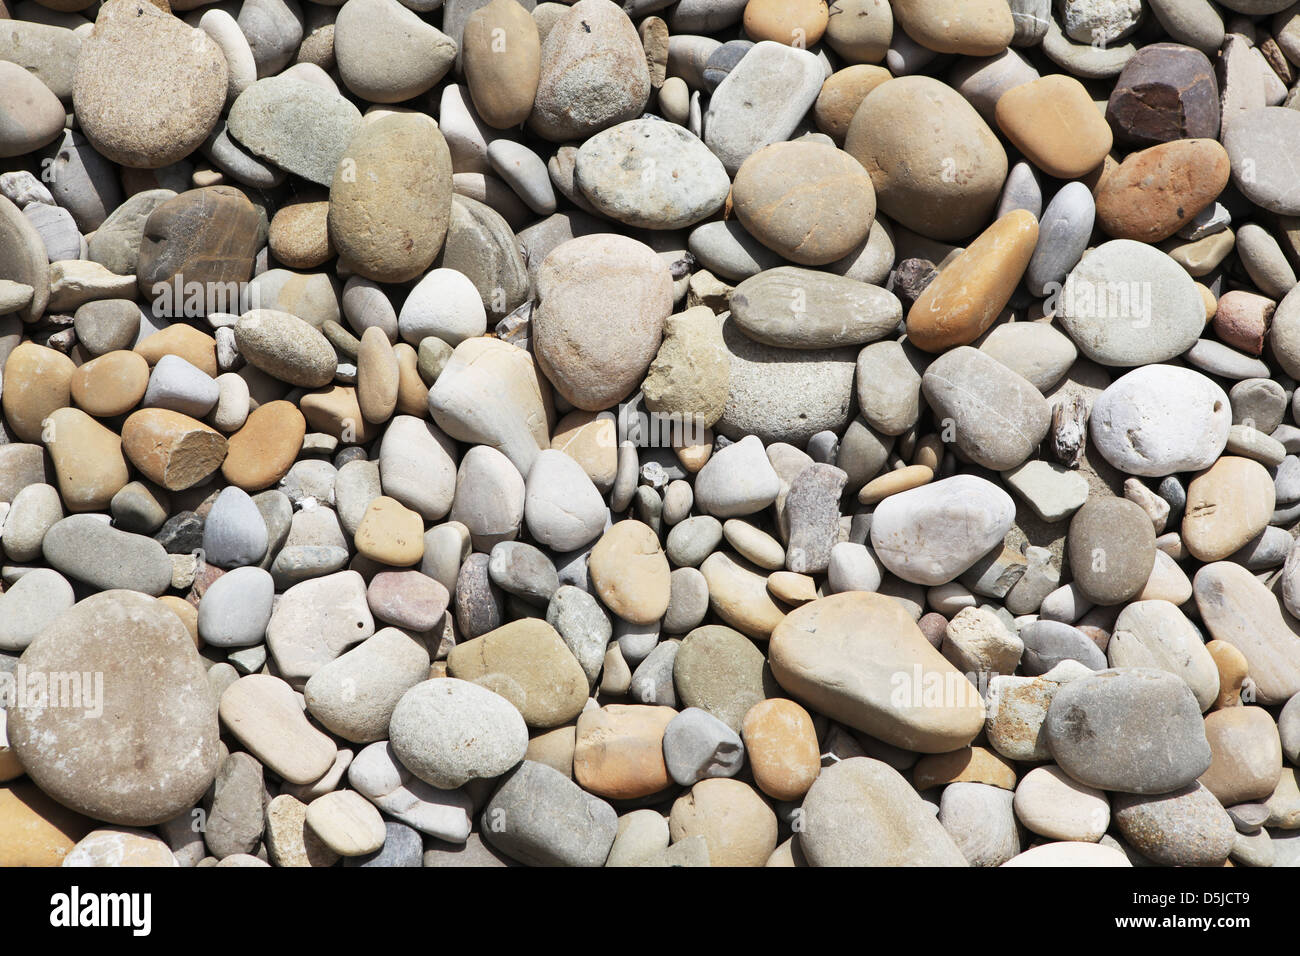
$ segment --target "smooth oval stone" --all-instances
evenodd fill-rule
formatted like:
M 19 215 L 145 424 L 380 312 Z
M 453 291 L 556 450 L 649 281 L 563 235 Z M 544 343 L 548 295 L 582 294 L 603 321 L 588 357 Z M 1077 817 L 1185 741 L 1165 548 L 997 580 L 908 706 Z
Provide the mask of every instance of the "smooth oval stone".
M 997 203 L 1008 170 L 1006 151 L 973 107 L 952 88 L 927 76 L 908 76 L 878 86 L 863 100 L 849 128 L 844 148 L 871 172 L 879 209 L 892 220 L 929 238 L 946 240 L 967 237 L 987 222 Z
M 390 719 L 398 702 L 406 691 L 428 678 L 429 654 L 418 641 L 394 628 L 386 628 L 316 671 L 304 686 L 306 705 L 312 716 L 333 733 L 355 743 L 367 743 L 388 738 Z
M 727 74 L 711 95 L 703 120 L 705 144 L 721 161 L 729 174 L 735 175 L 746 159 L 764 146 L 789 139 L 816 100 L 826 76 L 822 63 L 809 51 L 766 40 L 755 44 Z
M 154 169 L 176 162 L 194 151 L 213 129 L 225 104 L 229 73 L 224 52 L 204 31 L 193 29 L 157 6 L 125 0 L 113 0 L 98 11 L 95 28 L 81 44 L 73 92 L 74 108 L 83 132 L 101 155 L 125 166 Z
M 588 679 L 580 664 L 552 626 L 540 619 L 524 617 L 454 647 L 447 659 L 448 676 L 476 683 L 503 696 L 518 709 L 530 727 L 547 728 L 559 726 L 580 713 L 587 699 Z
M 1227 557 L 1246 545 L 1270 523 L 1275 505 L 1274 488 L 1268 470 L 1257 462 L 1242 457 L 1224 456 L 1190 482 L 1187 489 L 1187 502 L 1181 530 L 1183 542 L 1191 554 L 1201 561 L 1214 562 Z
M 1204 712 L 1218 699 L 1220 686 L 1218 670 L 1197 629 L 1174 604 L 1163 600 L 1141 600 L 1128 605 L 1118 616 L 1107 647 L 1107 657 L 1112 667 L 1144 667 L 1165 670 L 1178 676 L 1189 686 Z
M 731 320 L 753 341 L 781 348 L 818 349 L 873 342 L 893 332 L 902 317 L 902 305 L 891 291 L 872 285 L 818 271 L 785 266 L 764 271 L 740 283 L 730 294 Z
M 665 542 L 666 553 L 673 563 L 682 567 L 697 567 L 720 544 L 723 537 L 722 523 L 712 516 L 707 515 L 691 516 L 674 527 L 669 533 Z
M 907 313 L 907 338 L 919 348 L 933 353 L 973 342 L 990 327 L 1010 299 L 1033 253 L 1038 236 L 1038 225 L 1034 215 L 1024 210 L 1015 210 L 1000 218 L 946 264 L 936 278 L 926 286 Z
M 1198 783 L 1158 796 L 1120 794 L 1115 797 L 1114 818 L 1120 832 L 1132 847 L 1158 866 L 1222 866 L 1233 849 L 1236 838 L 1236 830 L 1228 813 L 1210 790 Z
M 455 789 L 470 780 L 498 777 L 523 759 L 528 743 L 528 730 L 521 715 L 508 700 L 477 684 L 448 678 L 439 678 L 417 684 L 405 693 L 393 711 L 390 728 L 393 751 L 405 766 L 421 779 L 441 789 Z
M 35 568 L 24 575 L 0 596 L 0 651 L 21 652 L 27 647 L 61 615 L 75 604 L 74 589 L 61 574 L 48 568 Z
M 1049 707 L 1043 730 L 1051 753 L 1063 770 L 1077 781 L 1100 789 L 1141 794 L 1165 794 L 1190 784 L 1210 766 L 1211 754 L 1196 700 L 1185 683 L 1168 672 L 1143 668 L 1110 669 L 1060 685 Z
M 984 708 L 975 686 L 935 650 L 903 608 L 889 596 L 850 591 L 813 601 L 789 613 L 773 631 L 769 646 L 769 660 L 774 678 L 788 691 L 823 714 L 898 747 L 928 753 L 942 753 L 967 745 L 983 726 Z
M 670 680 L 678 689 L 683 707 L 697 707 L 708 712 L 735 731 L 740 732 L 744 717 L 753 706 L 767 698 L 770 685 L 763 654 L 751 640 L 732 628 L 719 625 L 708 625 L 692 630 L 678 646 L 668 642 L 660 647 L 675 646 L 677 650 L 670 662 Z
M 304 682 L 325 665 L 337 658 L 353 645 L 370 637 L 375 631 L 373 619 L 365 599 L 365 583 L 357 571 L 346 570 L 328 574 L 294 584 L 279 597 L 267 628 L 267 645 L 281 676 L 290 681 Z
M 57 97 L 39 78 L 15 63 L 0 60 L 0 80 L 5 84 L 9 98 L 0 113 L 0 155 L 7 158 L 36 151 L 61 135 L 64 127 L 64 110 Z
M 1189 368 L 1155 364 L 1133 370 L 1115 380 L 1093 403 L 1089 426 L 1091 439 L 1106 461 L 1126 474 L 1156 477 L 1204 469 L 1214 464 L 1226 446 L 1233 413 L 1227 395 L 1215 381 Z
M 1013 87 L 1000 97 L 995 108 L 996 120 L 1003 133 L 1034 165 L 1048 175 L 1060 179 L 1074 179 L 1088 174 L 1104 160 L 1113 143 L 1111 129 L 1094 105 L 1087 89 L 1077 79 L 1059 74 L 1050 74 Z
M 1133 865 L 1123 852 L 1105 844 L 1076 841 L 1057 841 L 1039 845 L 1019 854 L 1002 865 L 1008 867 L 1129 867 Z
M 1117 239 L 1104 243 L 1085 254 L 1067 278 L 1055 305 L 1064 329 L 1087 357 L 1103 365 L 1125 367 L 1162 362 L 1188 351 L 1204 327 L 1204 308 L 1191 276 L 1164 253 L 1144 243 L 1126 239 Z
M 719 277 L 733 281 L 740 281 L 767 269 L 775 268 L 783 264 L 782 258 L 757 241 L 736 220 L 717 220 L 701 224 L 692 230 L 688 239 L 688 249 L 705 268 Z
M 324 335 L 308 323 L 290 313 L 266 309 L 256 309 L 242 315 L 234 327 L 236 342 L 241 354 L 258 369 L 282 381 L 308 388 L 322 387 L 333 381 L 337 363 L 337 354 Z
M 269 76 L 259 80 L 242 92 L 231 107 L 228 119 L 230 134 L 249 151 L 289 172 L 326 187 L 330 185 L 355 133 L 361 125 L 360 111 L 336 91 L 290 76 Z
M 118 589 L 91 596 L 64 614 L 34 641 L 22 658 L 33 674 L 77 676 L 77 684 L 51 687 L 48 693 L 59 696 L 60 706 L 22 707 L 10 709 L 6 733 L 28 775 L 46 792 L 65 805 L 93 818 L 130 826 L 150 826 L 169 819 L 195 805 L 214 780 L 219 763 L 217 705 L 192 639 L 178 617 L 159 603 L 143 595 Z
M 670 595 L 670 574 L 667 560 L 652 529 L 644 523 L 629 519 L 617 523 L 603 534 L 592 550 L 588 563 L 592 584 L 604 604 L 614 613 L 633 624 L 650 624 L 660 619 L 666 611 Z
M 1269 106 L 1240 114 L 1224 125 L 1223 144 L 1231 161 L 1232 181 L 1246 198 L 1267 210 L 1285 216 L 1300 215 L 1300 191 L 1287 159 L 1300 143 L 1300 114 L 1285 107 Z
M 1043 322 L 1013 322 L 994 326 L 977 344 L 979 351 L 991 356 L 1044 393 L 1052 389 L 1075 363 L 1078 353 L 1074 343 L 1051 324 Z
M 363 125 L 347 145 L 347 156 L 333 173 L 328 216 L 330 236 L 340 255 L 363 277 L 380 282 L 403 282 L 414 278 L 429 268 L 443 247 L 451 213 L 451 158 L 444 138 L 433 122 L 419 114 L 393 114 Z
M 580 464 L 564 452 L 549 449 L 539 452 L 527 479 L 524 506 L 524 517 L 531 535 L 538 543 L 562 552 L 574 551 L 601 535 L 608 512 L 604 500 Z
M 1089 499 L 1075 514 L 1071 521 L 1066 541 L 1070 567 L 1075 583 L 1083 595 L 1094 604 L 1111 605 L 1124 603 L 1139 594 L 1150 576 L 1155 560 L 1155 536 L 1150 517 L 1141 507 L 1126 499 L 1113 498 Z
M 263 643 L 271 614 L 274 595 L 274 581 L 270 573 L 259 567 L 241 567 L 224 574 L 208 587 L 199 604 L 198 623 L 199 633 L 205 643 L 219 647 L 247 647 Z
M 472 13 L 465 22 L 461 45 L 466 81 L 477 112 L 489 126 L 502 130 L 519 125 L 527 119 L 535 101 L 540 75 L 541 38 L 538 23 L 525 7 L 510 0 L 496 0 Z
M 1047 295 L 1056 290 L 1078 263 L 1088 245 L 1095 219 L 1095 203 L 1091 192 L 1083 182 L 1071 182 L 1062 187 L 1049 202 L 1040 219 L 1037 243 L 1025 273 L 1025 281 L 1028 288 L 1035 295 Z
M 171 560 L 162 545 L 151 538 L 122 531 L 91 515 L 73 515 L 56 522 L 47 532 L 41 545 L 45 559 L 60 572 L 101 590 L 124 589 L 156 596 L 163 594 L 171 584 L 172 572 Z
M 1194 577 L 1194 596 L 1204 624 L 1213 639 L 1231 645 L 1245 657 L 1259 704 L 1269 706 L 1283 704 L 1300 691 L 1300 646 L 1296 639 L 1299 634 L 1294 619 L 1285 614 L 1276 597 L 1245 568 L 1235 563 L 1221 561 L 1204 566 Z
M 725 202 L 731 183 L 722 164 L 699 139 L 680 126 L 655 119 L 635 119 L 591 136 L 578 151 L 574 178 L 587 200 L 603 215 L 630 226 L 653 229 L 680 229 L 711 216 Z
M 337 751 L 332 741 L 322 732 L 309 724 L 289 683 L 267 674 L 252 674 L 239 679 L 222 693 L 219 710 L 222 723 L 262 764 L 291 784 L 309 784 L 326 774 L 334 763 Z
M 737 172 L 731 195 L 734 213 L 752 236 L 788 260 L 805 265 L 824 265 L 842 259 L 867 238 L 875 213 L 875 197 L 870 175 L 854 157 L 837 148 L 810 140 L 770 144 L 748 157 Z
M 1117 167 L 1107 173 L 1098 185 L 1095 195 L 1097 222 L 1105 232 L 1117 239 L 1129 239 L 1153 243 L 1167 238 L 1192 221 L 1197 214 L 1212 204 L 1228 183 L 1230 168 L 1229 156 L 1214 139 L 1193 139 L 1165 143 L 1132 153 Z
M 744 334 L 730 317 L 722 323 L 723 344 L 730 360 L 730 388 L 724 413 L 714 427 L 722 435 L 737 440 L 753 434 L 766 443 L 787 442 L 801 448 L 813 435 L 823 431 L 841 432 L 849 421 L 856 354 L 854 347 L 811 350 L 774 347 L 757 343 Z
M 652 87 L 642 43 L 628 15 L 608 0 L 580 0 L 553 25 L 542 44 L 540 77 L 529 125 L 544 138 L 556 142 L 582 140 L 606 128 L 638 116 L 645 107 Z
M 497 828 L 487 827 L 484 832 L 485 840 L 509 857 L 533 866 L 603 866 L 618 831 L 618 816 L 612 807 L 600 798 L 588 793 L 557 769 L 526 759 L 507 775 L 482 812 L 485 819 L 514 820 L 514 825 Z
M 997 360 L 974 348 L 963 346 L 946 353 L 931 363 L 922 378 L 922 389 L 926 399 L 943 426 L 953 425 L 957 447 L 973 462 L 995 470 L 1007 470 L 1023 463 L 1046 435 L 1051 423 L 1051 414 L 1046 401 L 1033 385 Z
M 967 866 L 966 858 L 928 805 L 897 770 L 878 760 L 857 756 L 836 762 L 822 771 L 804 798 L 799 846 L 812 866 Z
M 855 390 L 862 416 L 873 429 L 888 435 L 902 434 L 915 425 L 920 415 L 921 376 L 913 365 L 903 346 L 895 341 L 887 340 L 869 345 L 859 353 L 857 361 Z
M 608 408 L 632 392 L 647 370 L 661 341 L 663 323 L 672 309 L 672 279 L 662 259 L 647 246 L 628 237 L 600 234 L 572 239 L 554 250 L 547 258 L 537 279 L 539 302 L 532 316 L 533 349 L 540 368 L 565 398 L 577 408 L 594 411 Z M 593 326 L 588 317 L 597 309 L 606 317 L 599 327 Z
M 1019 634 L 1024 644 L 1024 655 L 1022 663 L 1025 675 L 1039 676 L 1049 672 L 1063 661 L 1076 661 L 1091 670 L 1098 671 L 1104 669 L 1107 663 L 1106 657 L 1089 636 L 1079 629 L 1061 622 L 1040 620 L 1031 622 L 1021 628 Z
M 872 517 L 870 537 L 873 551 L 888 570 L 907 581 L 930 586 L 946 583 L 954 579 L 1000 543 L 1013 523 L 1015 505 L 1010 496 L 995 484 L 972 475 L 958 475 L 890 496 L 877 505 Z
M 1070 779 L 1059 767 L 1048 765 L 1032 769 L 1016 786 L 1013 802 L 1016 818 L 1034 833 L 1057 840 L 1095 841 L 1103 836 L 1110 821 L 1109 801 L 1104 793 Z
M 342 5 L 334 25 L 334 52 L 340 77 L 347 88 L 362 99 L 378 103 L 397 103 L 419 96 L 437 83 L 452 66 L 457 50 L 455 42 L 396 0 L 359 0 Z

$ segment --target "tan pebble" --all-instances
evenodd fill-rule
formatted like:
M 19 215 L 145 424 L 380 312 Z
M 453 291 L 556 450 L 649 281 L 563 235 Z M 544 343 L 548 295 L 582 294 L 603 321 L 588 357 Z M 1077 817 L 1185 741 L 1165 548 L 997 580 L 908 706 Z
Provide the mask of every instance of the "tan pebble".
M 572 779 L 576 741 L 576 725 L 569 725 L 538 732 L 531 735 L 524 759 L 548 765 Z M 611 650 L 617 645 L 611 643 Z
M 328 233 L 327 221 L 329 204 L 327 200 L 294 202 L 281 207 L 271 220 L 269 230 L 269 245 L 276 259 L 289 269 L 313 269 L 332 259 L 336 255 Z
M 578 717 L 573 762 L 574 779 L 587 791 L 608 799 L 635 799 L 659 792 L 671 784 L 663 753 L 664 730 L 677 713 L 672 707 L 611 704 L 605 707 L 588 709 Z
M 707 462 L 711 456 L 713 450 L 714 436 L 712 429 L 706 428 L 689 435 L 689 444 L 687 435 L 682 435 L 682 443 L 674 445 L 674 450 L 680 463 L 691 474 L 697 473 Z
M 179 863 L 166 842 L 154 834 L 143 830 L 111 827 L 94 830 L 77 843 L 61 864 L 69 867 L 154 868 L 178 868 Z
M 198 611 L 194 605 L 182 598 L 172 595 L 165 595 L 157 599 L 165 606 L 179 617 L 189 633 L 196 646 L 201 648 L 204 642 L 199 638 L 198 623 Z
M 1214 710 L 1204 717 L 1205 734 L 1212 754 L 1211 764 L 1198 780 L 1225 806 L 1268 800 L 1276 788 L 1283 771 L 1283 755 L 1277 725 L 1267 710 L 1257 706 L 1242 706 Z
M 123 453 L 123 442 L 119 436 L 79 409 L 63 408 L 52 413 L 45 422 L 46 446 L 53 462 L 60 495 L 64 505 L 71 512 L 106 510 L 114 495 L 126 485 L 129 479 L 129 471 Z
M 1198 474 L 1187 486 L 1187 500 L 1181 531 L 1184 543 L 1193 557 L 1206 562 L 1220 561 L 1238 550 L 1269 525 L 1275 505 L 1275 493 L 1272 479 L 1264 465 L 1250 459 L 1225 455 L 1208 469 Z
M 76 843 L 95 826 L 95 822 L 57 803 L 28 780 L 18 780 L 0 787 L 0 867 L 44 867 L 59 866 Z
M 798 800 L 805 794 L 820 772 L 820 749 L 811 714 L 798 704 L 785 698 L 773 698 L 756 703 L 745 715 L 742 727 L 743 740 L 758 788 L 774 799 L 786 801 Z
M 816 580 L 809 575 L 788 571 L 776 571 L 767 577 L 767 590 L 779 600 L 787 604 L 796 605 L 817 599 Z
M 904 467 L 886 473 L 868 482 L 859 492 L 858 501 L 862 504 L 875 504 L 894 494 L 927 484 L 933 479 L 934 472 L 932 467 L 917 464 Z
M 219 374 L 216 356 L 216 342 L 214 338 L 182 322 L 176 322 L 164 329 L 147 336 L 135 346 L 134 351 L 143 356 L 151 367 L 157 364 L 161 357 L 168 354 L 176 355 L 184 359 L 214 378 Z
M 10 353 L 3 366 L 3 391 L 0 402 L 7 425 L 21 442 L 40 443 L 43 421 L 55 410 L 69 405 L 71 398 L 71 381 L 75 368 L 74 363 L 64 353 L 30 342 L 22 342 Z
M 944 444 L 940 436 L 936 434 L 928 434 L 918 441 L 912 457 L 912 464 L 927 467 L 933 471 L 937 470 L 944 454 Z
M 991 326 L 1007 303 L 1025 271 L 1038 239 L 1038 224 L 1033 215 L 1024 210 L 1016 210 L 997 220 L 951 261 L 925 289 L 908 311 L 906 325 L 909 342 L 926 351 L 937 352 L 973 342 Z
M 266 809 L 265 840 L 268 853 L 272 863 L 278 867 L 332 867 L 339 859 L 338 854 L 327 846 L 307 824 L 307 806 L 291 795 L 281 794 L 270 801 Z
M 612 415 L 580 410 L 576 410 L 565 415 L 557 424 L 549 447 L 561 451 L 578 462 L 602 494 L 607 493 L 614 483 L 618 457 L 617 424 Z
M 826 31 L 829 19 L 829 9 L 826 0 L 749 0 L 744 9 L 743 22 L 746 35 L 755 42 L 766 40 L 800 48 L 806 48 L 818 43 Z
M 365 444 L 377 437 L 380 430 L 374 424 L 367 421 L 361 411 L 356 388 L 342 385 L 333 385 L 304 394 L 299 403 L 300 411 L 312 429 L 332 436 L 347 444 Z
M 1014 24 L 1008 4 L 1003 0 L 963 0 L 959 4 L 946 0 L 891 0 L 890 5 L 898 27 L 921 46 L 939 53 L 949 53 L 983 57 L 996 55 L 1008 47 L 1014 34 Z
M 814 107 L 814 115 L 818 128 L 842 145 L 853 117 L 863 98 L 880 84 L 892 78 L 888 70 L 883 67 L 866 64 L 856 64 L 837 71 L 825 80 Z
M 290 783 L 307 784 L 318 779 L 328 771 L 335 761 L 337 749 L 329 737 L 308 722 L 298 698 L 288 683 L 275 676 L 256 674 L 243 677 L 225 689 L 220 700 L 219 713 L 222 724 L 266 767 Z
M 96 358 L 77 368 L 71 379 L 71 396 L 74 403 L 94 417 L 112 417 L 125 414 L 134 408 L 143 397 L 147 388 L 150 374 L 148 363 L 137 353 L 129 351 L 112 351 Z
M 526 121 L 532 109 L 540 76 L 541 41 L 537 24 L 530 12 L 514 0 L 494 0 L 471 14 L 465 23 L 461 47 L 466 81 L 475 109 L 486 124 L 496 129 L 508 129 Z
M 223 477 L 230 483 L 250 493 L 265 489 L 280 480 L 292 466 L 302 446 L 306 430 L 306 422 L 297 408 L 289 401 L 274 401 L 252 410 L 242 427 L 229 438 L 229 452 L 222 466 Z
M 670 594 L 670 572 L 668 562 L 654 531 L 642 522 L 630 519 L 615 524 L 603 534 L 592 549 L 588 563 L 592 583 L 599 597 L 613 613 L 634 624 L 649 624 L 659 620 L 667 610 Z
M 428 387 L 421 378 L 418 371 L 418 354 L 415 348 L 404 341 L 392 347 L 397 362 L 398 378 L 396 405 L 395 409 L 397 414 L 428 418 Z
M 374 424 L 382 424 L 392 416 L 398 400 L 400 370 L 393 347 L 384 331 L 376 326 L 371 326 L 362 334 L 357 360 L 357 399 L 363 418 Z
M 1015 790 L 1017 777 L 1014 765 L 1001 755 L 983 747 L 973 746 L 942 754 L 928 754 L 921 757 L 913 768 L 913 784 L 918 791 L 958 782 L 972 782 L 995 786 L 1007 790 Z
M 122 426 L 122 448 L 130 462 L 152 481 L 171 491 L 185 490 L 205 480 L 222 465 L 227 453 L 227 439 L 215 430 L 195 419 L 177 412 L 158 408 L 135 411 Z
M 382 496 L 370 502 L 355 534 L 355 545 L 359 554 L 383 564 L 397 567 L 408 566 L 419 562 L 424 553 L 423 520 L 418 513 L 407 508 L 394 499 Z
M 341 790 L 325 794 L 312 801 L 306 808 L 305 817 L 306 824 L 329 849 L 343 857 L 353 857 L 375 852 L 384 846 L 386 835 L 385 823 L 380 813 L 372 803 L 356 791 Z
M 707 844 L 710 865 L 717 867 L 762 867 L 776 846 L 778 835 L 777 818 L 770 806 L 752 787 L 739 780 L 724 778 L 711 778 L 699 782 L 673 803 L 669 823 L 671 841 L 675 843 L 701 835 Z
M 1219 640 L 1211 640 L 1205 645 L 1214 661 L 1219 675 L 1220 694 L 1211 710 L 1242 706 L 1241 693 L 1242 686 L 1248 675 L 1248 662 L 1243 653 L 1231 643 Z
M 1010 141 L 1036 166 L 1050 176 L 1065 179 L 1076 179 L 1097 167 L 1108 154 L 1113 144 L 1112 132 L 1102 113 L 1095 107 L 1087 90 L 1079 80 L 1062 74 L 1053 74 L 1010 88 L 998 99 L 995 112 L 998 125 Z
M 750 637 L 764 642 L 785 616 L 784 610 L 777 605 L 768 594 L 766 576 L 755 571 L 752 565 L 721 552 L 715 552 L 707 557 L 699 567 L 708 585 L 710 608 L 726 623 Z

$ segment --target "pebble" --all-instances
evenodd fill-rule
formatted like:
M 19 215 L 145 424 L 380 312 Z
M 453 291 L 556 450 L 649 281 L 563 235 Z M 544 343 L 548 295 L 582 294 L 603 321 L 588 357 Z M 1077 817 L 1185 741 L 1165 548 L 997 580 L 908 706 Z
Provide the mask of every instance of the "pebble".
M 878 207 L 892 221 L 929 238 L 945 240 L 967 236 L 981 228 L 995 208 L 1008 168 L 1005 150 L 974 108 L 952 88 L 928 76 L 905 76 L 900 84 L 882 84 L 865 97 L 849 128 L 844 148 L 872 173 Z M 944 123 L 931 125 L 927 117 L 944 116 Z
M 1119 377 L 1094 401 L 1089 424 L 1090 437 L 1106 461 L 1127 474 L 1154 477 L 1201 470 L 1213 465 L 1225 448 L 1232 417 L 1231 403 L 1223 389 L 1208 377 L 1190 369 L 1160 364 L 1144 366 Z
M 551 728 L 564 723 L 580 713 L 587 699 L 588 679 L 578 661 L 553 628 L 542 620 L 524 618 L 487 632 L 481 636 L 456 645 L 446 660 L 448 676 L 477 683 L 503 696 L 518 709 L 530 727 Z
M 978 464 L 996 470 L 1007 470 L 1022 464 L 1048 432 L 1051 415 L 1046 401 L 1032 384 L 980 350 L 963 346 L 947 352 L 930 364 L 922 378 L 922 391 L 928 403 L 942 421 L 950 422 L 955 431 L 957 448 Z
M 511 858 L 533 866 L 602 866 L 608 856 L 618 830 L 617 814 L 607 802 L 584 791 L 579 785 L 552 768 L 526 759 L 507 775 L 484 809 L 487 819 L 497 818 L 510 821 L 510 825 L 499 830 L 488 828 L 483 835 L 489 843 Z
M 795 349 L 822 349 L 873 342 L 893 332 L 902 317 L 902 306 L 893 292 L 847 278 L 794 267 L 779 267 L 766 270 L 739 283 L 730 295 L 732 321 L 751 340 L 772 346 Z
M 966 866 L 966 859 L 928 806 L 897 771 L 880 761 L 859 755 L 825 768 L 805 797 L 799 846 L 813 866 Z
M 524 758 L 528 736 L 523 717 L 506 699 L 481 686 L 461 680 L 439 678 L 418 683 L 403 695 L 392 712 L 390 734 L 393 750 L 399 760 L 419 778 L 441 789 L 452 790 L 473 779 L 498 777 Z
M 1089 500 L 1075 514 L 1070 523 L 1066 546 L 1074 581 L 1082 596 L 1094 604 L 1111 605 L 1126 603 L 1141 592 L 1151 574 L 1155 559 L 1155 534 L 1150 518 L 1139 506 L 1126 499 L 1102 498 Z
M 1104 835 L 1110 822 L 1111 815 L 1109 802 L 1104 792 L 1071 779 L 1059 766 L 1048 765 L 1036 768 L 1025 775 L 1016 786 L 1013 805 L 1017 820 L 1035 833 L 1056 840 L 1094 843 Z
M 904 580 L 929 586 L 942 584 L 954 579 L 1000 542 L 1012 524 L 1015 508 L 1011 497 L 991 482 L 969 475 L 961 475 L 890 496 L 878 505 L 873 515 L 870 534 L 872 549 L 886 568 Z
M 284 76 L 266 76 L 248 87 L 231 106 L 228 120 L 230 135 L 252 153 L 291 173 L 323 186 L 329 187 L 354 135 L 362 123 L 356 107 L 338 93 L 309 82 Z
M 129 680 L 96 681 L 93 689 L 82 688 L 79 707 L 18 707 L 10 711 L 7 727 L 9 742 L 31 780 L 66 806 L 95 819 L 128 826 L 152 826 L 193 807 L 214 780 L 218 765 L 217 703 L 204 678 L 204 666 L 179 619 L 146 596 L 112 589 L 92 596 L 59 617 L 26 649 L 23 659 L 34 673 L 75 670 L 79 675 L 114 671 L 114 663 L 130 653 L 136 663 Z M 86 719 L 104 712 L 115 714 L 112 722 Z M 168 734 L 156 733 L 159 726 L 167 726 Z
M 822 65 L 811 52 L 764 39 L 757 43 L 726 76 L 711 95 L 704 118 L 704 143 L 722 162 L 728 174 L 734 176 L 746 159 L 765 146 L 788 139 L 817 98 L 825 77 Z
M 972 685 L 930 645 L 904 610 L 888 597 L 862 592 L 849 592 L 814 601 L 790 612 L 772 634 L 770 656 L 773 675 L 784 688 L 833 718 L 897 746 L 924 752 L 942 752 L 969 744 L 983 723 L 983 705 Z M 900 695 L 887 690 L 895 673 L 907 674 L 911 693 L 920 696 L 922 685 L 940 683 L 953 688 L 940 706 L 902 706 Z M 865 620 L 873 621 L 871 629 L 859 629 Z
M 588 567 L 594 589 L 604 604 L 615 614 L 632 624 L 650 624 L 660 619 L 666 611 L 670 595 L 670 573 L 667 560 L 654 532 L 642 522 L 630 519 L 615 524 L 603 534 L 591 551 Z
M 1042 729 L 1049 748 L 1060 767 L 1076 781 L 1098 789 L 1141 794 L 1170 793 L 1192 782 L 1210 766 L 1211 753 L 1202 724 L 1198 704 L 1185 683 L 1170 673 L 1146 668 L 1127 668 L 1102 671 L 1064 684 L 1054 694 Z

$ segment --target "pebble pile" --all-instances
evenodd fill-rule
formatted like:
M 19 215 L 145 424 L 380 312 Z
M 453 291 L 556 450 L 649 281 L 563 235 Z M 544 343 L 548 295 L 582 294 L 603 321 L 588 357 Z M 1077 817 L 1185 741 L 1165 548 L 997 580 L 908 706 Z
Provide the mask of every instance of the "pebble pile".
M 489 0 L 0 0 L 0 865 L 303 866 L 1300 866 L 1300 178 L 1300 3 L 1261 0 Z

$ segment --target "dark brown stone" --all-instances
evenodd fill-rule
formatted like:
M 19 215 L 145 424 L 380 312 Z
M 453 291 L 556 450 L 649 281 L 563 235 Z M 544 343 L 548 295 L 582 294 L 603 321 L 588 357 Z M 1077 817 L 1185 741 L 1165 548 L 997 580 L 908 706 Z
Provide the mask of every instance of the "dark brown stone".
M 1148 146 L 1184 138 L 1217 138 L 1220 124 L 1219 88 L 1210 60 L 1200 50 L 1174 43 L 1157 43 L 1141 48 L 1123 69 L 1109 98 L 1106 117 L 1118 139 L 1137 145 Z
M 186 191 L 158 206 L 146 221 L 136 277 L 141 294 L 154 305 L 155 313 L 162 316 L 204 316 L 210 311 L 240 312 L 238 289 L 250 279 L 259 242 L 259 212 L 241 191 L 225 185 Z M 195 289 L 202 289 L 205 302 L 200 311 L 186 305 Z M 158 295 L 153 291 L 156 283 L 167 283 L 170 290 Z

